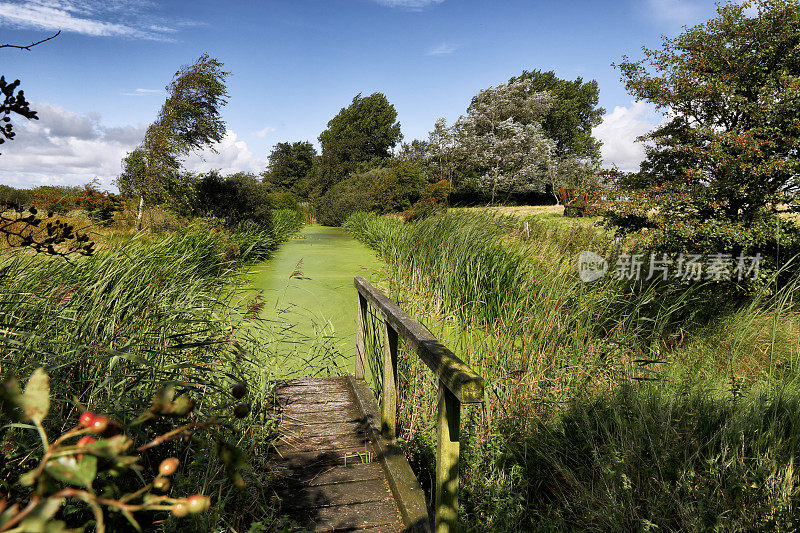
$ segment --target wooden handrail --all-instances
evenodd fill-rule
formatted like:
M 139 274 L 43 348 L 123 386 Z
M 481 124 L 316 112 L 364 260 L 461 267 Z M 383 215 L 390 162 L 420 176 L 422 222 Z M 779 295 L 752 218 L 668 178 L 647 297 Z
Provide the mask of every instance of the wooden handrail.
M 381 402 L 381 430 L 386 438 L 394 439 L 396 435 L 397 397 L 397 351 L 398 339 L 404 340 L 438 377 L 439 395 L 438 401 L 434 532 L 439 533 L 458 531 L 458 468 L 460 445 L 460 416 L 462 403 L 481 403 L 484 399 L 484 380 L 446 347 L 429 333 L 390 299 L 362 277 L 354 277 L 354 284 L 358 292 L 357 313 L 357 353 L 355 367 L 355 378 L 364 380 L 366 355 L 365 346 L 365 320 L 367 305 L 371 303 L 384 320 L 384 348 L 381 364 L 382 383 Z
M 391 300 L 362 277 L 355 277 L 355 286 L 360 295 L 364 296 L 390 325 L 399 336 L 412 347 L 415 352 L 458 399 L 462 403 L 481 403 L 484 399 L 484 380 L 468 366 Z

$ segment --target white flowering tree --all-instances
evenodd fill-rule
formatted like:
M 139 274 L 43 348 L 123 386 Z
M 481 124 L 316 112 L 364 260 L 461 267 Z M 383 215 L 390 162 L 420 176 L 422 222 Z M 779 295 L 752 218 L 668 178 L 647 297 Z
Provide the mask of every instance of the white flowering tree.
M 531 80 L 520 80 L 482 90 L 473 98 L 466 115 L 459 118 L 449 129 L 443 119 L 438 120 L 434 130 L 430 135 L 430 161 L 435 170 L 452 183 L 453 165 L 460 166 L 463 174 L 472 176 L 476 187 L 490 195 L 493 203 L 497 195 L 524 192 L 544 191 L 552 179 L 553 156 L 555 145 L 542 128 L 542 121 L 553 103 L 553 99 L 548 92 L 532 92 Z M 469 167 L 469 171 L 464 173 L 464 166 Z

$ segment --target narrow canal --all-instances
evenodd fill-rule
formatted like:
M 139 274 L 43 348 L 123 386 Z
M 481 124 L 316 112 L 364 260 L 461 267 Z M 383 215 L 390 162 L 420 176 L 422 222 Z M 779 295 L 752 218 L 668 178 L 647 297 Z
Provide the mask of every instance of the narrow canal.
M 320 375 L 337 375 L 351 372 L 355 354 L 355 327 L 356 293 L 353 283 L 353 276 L 362 276 L 369 280 L 375 280 L 382 265 L 372 251 L 340 229 L 315 225 L 305 225 L 297 237 L 284 244 L 269 261 L 250 268 L 246 274 L 248 286 L 261 292 L 265 303 L 260 315 L 265 327 L 264 333 L 266 363 L 271 365 L 277 377 L 308 377 Z

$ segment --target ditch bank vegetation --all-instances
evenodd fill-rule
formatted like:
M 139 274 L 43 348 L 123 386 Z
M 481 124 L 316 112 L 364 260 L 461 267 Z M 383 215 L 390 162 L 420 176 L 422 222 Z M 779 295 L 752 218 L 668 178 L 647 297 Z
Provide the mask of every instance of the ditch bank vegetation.
M 746 298 L 712 284 L 625 284 L 606 277 L 589 285 L 579 281 L 575 267 L 578 254 L 587 249 L 613 259 L 614 239 L 593 226 L 556 226 L 529 219 L 530 239 L 522 237 L 520 219 L 462 211 L 436 216 L 411 224 L 370 214 L 353 214 L 343 226 L 387 261 L 390 295 L 487 380 L 486 405 L 463 413 L 461 513 L 464 526 L 473 531 L 590 530 L 706 530 L 795 529 L 800 482 L 794 464 L 800 451 L 800 340 L 796 280 L 777 290 L 764 289 Z M 421 480 L 434 470 L 435 382 L 424 366 L 406 352 L 399 360 L 400 398 L 399 432 Z
M 107 243 L 90 257 L 65 260 L 22 251 L 6 251 L 0 258 L 0 374 L 25 379 L 38 367 L 44 367 L 50 376 L 52 405 L 45 429 L 57 435 L 74 426 L 79 414 L 87 408 L 121 422 L 133 439 L 146 439 L 172 428 L 161 421 L 148 428 L 127 426 L 152 403 L 154 394 L 168 383 L 195 400 L 194 420 L 220 415 L 220 424 L 199 435 L 166 443 L 143 458 L 141 481 L 146 484 L 162 458 L 176 456 L 182 464 L 172 481 L 175 494 L 199 492 L 212 496 L 212 509 L 200 516 L 178 519 L 167 511 L 136 517 L 145 530 L 174 531 L 218 531 L 229 526 L 238 529 L 272 514 L 267 505 L 270 499 L 257 459 L 235 474 L 217 455 L 213 442 L 225 442 L 250 451 L 266 451 L 268 440 L 241 429 L 264 423 L 260 411 L 270 392 L 270 369 L 262 367 L 257 357 L 264 341 L 256 334 L 244 334 L 257 328 L 258 300 L 244 293 L 239 268 L 266 259 L 303 224 L 299 212 L 274 211 L 269 227 L 243 224 L 227 230 L 208 220 L 196 219 L 183 228 L 166 234 L 139 233 L 134 236 L 110 236 Z M 5 460 L 0 471 L 0 498 L 25 503 L 29 489 L 16 483 L 19 475 L 31 469 L 41 452 L 35 429 L 1 420 L 0 443 Z M 231 384 L 247 382 L 254 415 L 240 422 L 232 416 Z M 57 517 L 73 527 L 92 521 L 87 507 L 69 503 Z M 111 514 L 106 525 L 110 531 L 127 530 L 128 522 L 119 514 Z M 138 490 L 137 475 L 117 479 L 120 489 Z M 93 487 L 99 491 L 107 479 L 97 479 Z M 247 484 L 243 491 L 236 487 L 242 475 Z

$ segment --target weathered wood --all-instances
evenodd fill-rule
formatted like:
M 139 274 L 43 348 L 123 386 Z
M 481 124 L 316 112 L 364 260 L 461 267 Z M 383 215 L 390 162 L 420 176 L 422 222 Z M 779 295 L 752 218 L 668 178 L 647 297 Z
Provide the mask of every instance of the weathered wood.
M 395 501 L 399 509 L 406 527 L 405 531 L 417 533 L 430 533 L 430 525 L 427 509 L 425 495 L 408 462 L 401 448 L 394 443 L 384 438 L 377 426 L 378 406 L 372 393 L 364 380 L 358 380 L 348 377 L 353 393 L 355 401 L 365 416 L 367 430 L 372 436 L 372 446 L 386 476 L 395 497 Z
M 283 510 L 301 527 L 314 531 L 429 531 L 423 493 L 400 449 L 393 445 L 391 454 L 387 454 L 387 440 L 382 438 L 375 424 L 380 415 L 374 398 L 363 380 L 358 380 L 362 385 L 356 393 L 352 377 L 292 380 L 278 384 L 275 395 L 278 402 L 279 436 L 274 448 L 277 458 L 275 471 L 277 477 L 274 488 L 284 504 Z M 362 407 L 364 394 L 369 394 L 373 407 L 367 412 Z M 396 474 L 400 461 L 408 472 L 393 479 L 387 472 Z M 416 496 L 414 506 L 403 500 L 409 493 Z M 411 488 L 395 489 L 398 484 L 409 483 Z M 408 514 L 408 508 L 417 508 L 417 514 Z M 404 523 L 405 516 L 413 517 L 413 522 Z M 387 459 L 391 466 L 384 466 Z
M 481 403 L 484 398 L 484 380 L 440 342 L 433 337 L 419 324 L 381 292 L 362 277 L 355 277 L 354 282 L 359 294 L 368 300 L 379 312 L 401 338 L 410 345 L 415 352 L 437 376 L 442 383 L 463 403 Z
M 384 351 L 382 359 L 382 381 L 381 404 L 381 430 L 386 438 L 392 440 L 396 438 L 397 398 L 398 393 L 397 384 L 397 363 L 398 335 L 389 322 L 385 320 L 384 327 Z
M 434 533 L 448 533 L 458 531 L 458 489 L 459 485 L 458 470 L 460 440 L 460 402 L 440 379 L 437 421 L 436 475 L 435 492 L 435 506 Z
M 357 379 L 364 379 L 365 373 L 366 350 L 365 347 L 365 332 L 364 317 L 367 311 L 367 299 L 359 293 L 357 300 L 356 329 L 356 357 L 354 374 Z
M 397 509 L 392 502 L 385 502 L 370 502 L 336 506 L 326 506 L 315 509 L 298 522 L 301 526 L 312 531 L 345 531 L 384 526 L 399 522 L 400 518 L 397 513 Z

